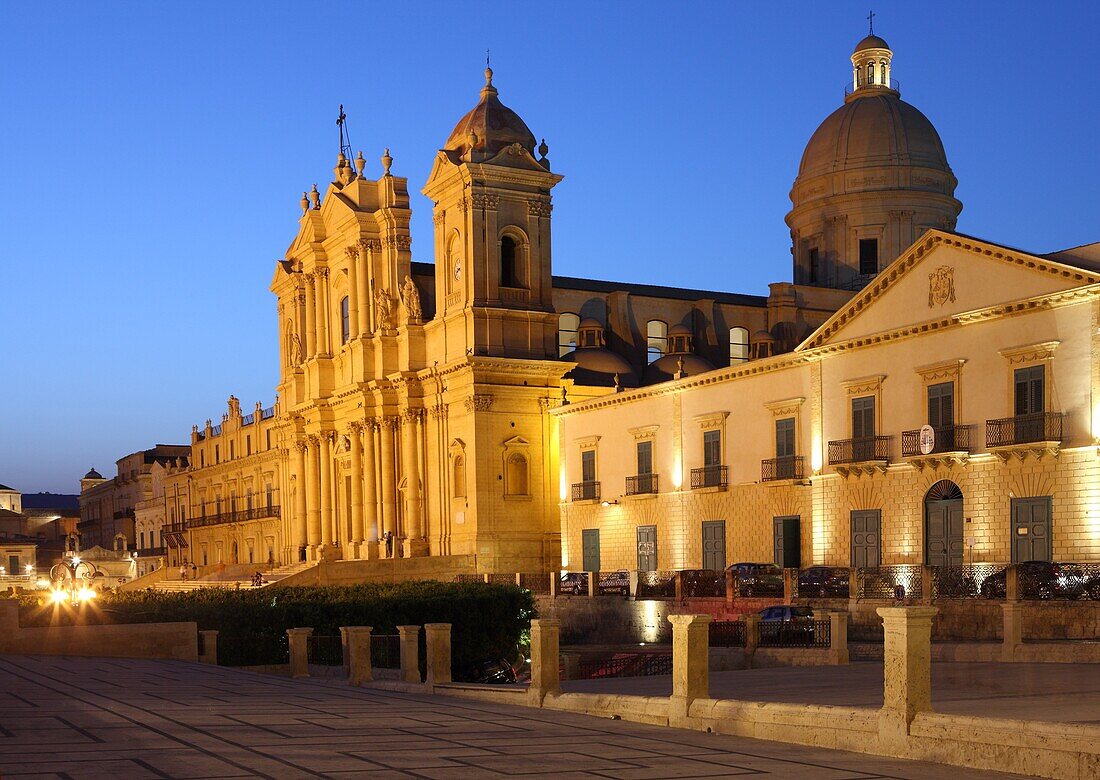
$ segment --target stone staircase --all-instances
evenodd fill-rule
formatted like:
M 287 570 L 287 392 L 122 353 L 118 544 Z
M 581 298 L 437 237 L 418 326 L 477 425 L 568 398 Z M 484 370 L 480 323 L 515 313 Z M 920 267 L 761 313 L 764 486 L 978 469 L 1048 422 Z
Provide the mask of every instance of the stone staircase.
M 243 578 L 221 579 L 214 575 L 193 580 L 161 580 L 153 586 L 156 590 L 172 592 L 186 592 L 206 588 L 220 588 L 241 589 L 252 588 L 251 578 Z M 264 573 L 264 587 L 274 584 L 290 576 L 298 573 L 317 565 L 316 560 L 285 565 Z

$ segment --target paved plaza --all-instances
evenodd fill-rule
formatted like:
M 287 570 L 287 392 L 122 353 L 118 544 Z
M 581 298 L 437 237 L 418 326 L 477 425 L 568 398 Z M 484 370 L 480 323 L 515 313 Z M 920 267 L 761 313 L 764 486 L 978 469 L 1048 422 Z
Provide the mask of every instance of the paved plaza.
M 1033 720 L 1100 724 L 1100 664 L 1076 664 L 934 663 L 932 667 L 933 709 L 943 713 Z M 881 662 L 859 662 L 844 666 L 794 667 L 718 672 L 710 673 L 710 690 L 712 697 L 758 701 L 880 707 L 883 703 L 883 667 Z M 600 692 L 666 696 L 672 692 L 671 676 L 661 676 L 563 682 L 564 691 Z
M 207 778 L 255 777 L 474 778 L 521 777 L 527 780 L 710 778 L 754 776 L 806 780 L 863 780 L 873 778 L 921 778 L 951 780 L 1011 776 L 848 753 L 435 696 L 357 689 L 330 681 L 293 680 L 186 662 L 50 657 L 0 656 L 0 775 L 4 778 Z

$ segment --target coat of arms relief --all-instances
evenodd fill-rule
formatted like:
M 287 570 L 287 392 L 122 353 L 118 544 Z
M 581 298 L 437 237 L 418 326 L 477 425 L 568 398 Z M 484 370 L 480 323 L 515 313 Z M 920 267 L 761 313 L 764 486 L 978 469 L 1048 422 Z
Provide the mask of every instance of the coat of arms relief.
M 948 302 L 956 301 L 953 273 L 953 268 L 945 265 L 938 268 L 929 275 L 929 283 L 928 306 L 931 308 L 935 306 L 941 306 Z

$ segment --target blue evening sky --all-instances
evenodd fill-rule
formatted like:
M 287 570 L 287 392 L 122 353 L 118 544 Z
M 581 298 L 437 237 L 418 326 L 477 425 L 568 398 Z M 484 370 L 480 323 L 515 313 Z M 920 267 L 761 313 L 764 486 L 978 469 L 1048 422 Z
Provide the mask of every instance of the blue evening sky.
M 278 362 L 274 300 L 267 289 L 274 266 L 296 232 L 301 191 L 329 181 L 337 149 L 336 108 L 345 103 L 353 146 L 364 151 L 374 177 L 385 145 L 413 194 L 413 257 L 432 261 L 430 202 L 419 193 L 438 149 L 457 120 L 476 103 L 488 46 L 502 99 L 549 143 L 553 168 L 567 177 L 555 190 L 553 270 L 559 274 L 757 293 L 790 276 L 788 193 L 805 143 L 819 122 L 841 103 L 853 45 L 866 34 L 868 2 L 475 2 L 5 2 L 0 3 L 0 174 L 5 182 L 0 317 L 0 482 L 26 491 L 74 492 L 89 465 L 112 477 L 116 458 L 157 443 L 187 443 L 192 424 L 219 418 L 231 392 L 247 407 L 273 398 Z M 1100 3 L 955 2 L 877 2 L 875 30 L 890 42 L 903 95 L 937 125 L 960 183 L 961 231 L 1044 252 L 1098 240 L 1100 97 L 1096 66 Z

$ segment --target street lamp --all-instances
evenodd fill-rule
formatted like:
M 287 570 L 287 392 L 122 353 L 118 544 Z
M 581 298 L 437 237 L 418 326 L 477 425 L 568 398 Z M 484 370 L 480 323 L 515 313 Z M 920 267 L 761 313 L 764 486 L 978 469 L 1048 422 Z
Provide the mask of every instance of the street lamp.
M 60 562 L 52 567 L 50 574 L 52 585 L 50 598 L 54 603 L 59 604 L 67 599 L 73 607 L 77 606 L 82 602 L 90 601 L 96 597 L 96 592 L 91 586 L 93 578 L 100 575 L 96 567 L 89 562 L 81 560 L 77 555 Z

